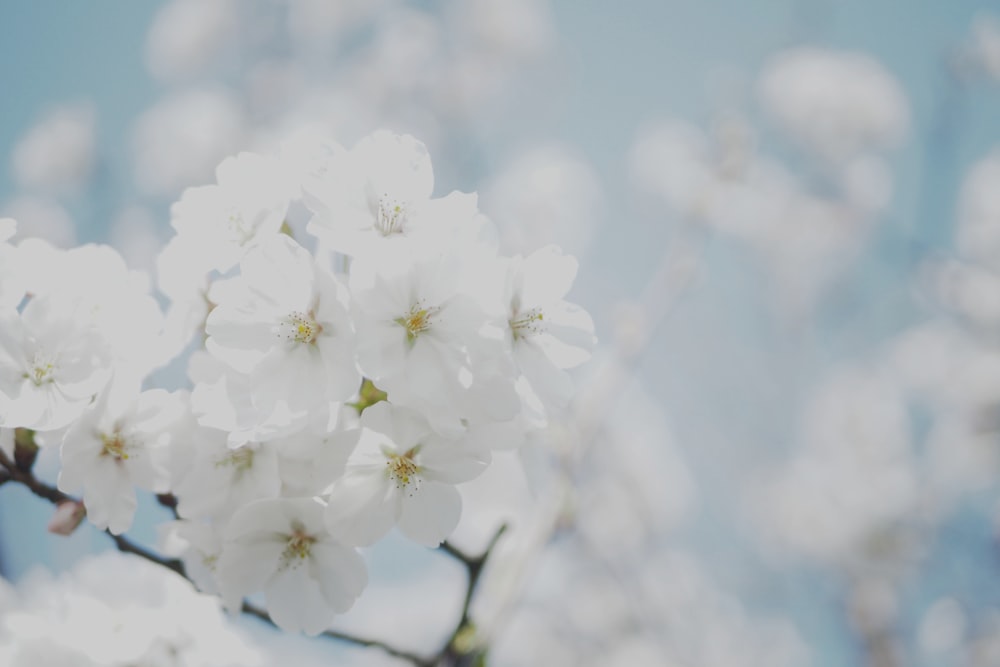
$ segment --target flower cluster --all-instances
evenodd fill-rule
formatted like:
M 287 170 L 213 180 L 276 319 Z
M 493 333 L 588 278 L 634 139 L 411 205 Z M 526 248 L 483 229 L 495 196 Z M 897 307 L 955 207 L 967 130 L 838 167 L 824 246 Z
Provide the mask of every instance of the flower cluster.
M 260 645 L 226 619 L 217 600 L 197 593 L 189 583 L 174 573 L 136 557 L 109 552 L 82 560 L 72 570 L 55 576 L 39 571 L 13 587 L 0 578 L 0 664 L 16 667 L 71 665 L 82 667 L 116 667 L 126 665 L 193 667 L 256 667 L 269 664 Z
M 90 522 L 117 535 L 131 527 L 138 489 L 176 496 L 179 519 L 164 528 L 164 540 L 202 589 L 218 593 L 235 610 L 246 596 L 263 591 L 272 620 L 286 630 L 319 634 L 362 593 L 368 578 L 358 548 L 375 544 L 394 527 L 421 546 L 436 547 L 456 528 L 462 509 L 457 485 L 474 479 L 490 465 L 493 450 L 516 448 L 570 400 L 574 387 L 566 370 L 585 362 L 595 339 L 589 314 L 564 300 L 575 276 L 576 261 L 550 245 L 526 257 L 499 255 L 494 225 L 478 210 L 476 195 L 457 192 L 435 198 L 431 161 L 424 146 L 414 138 L 380 131 L 350 149 L 320 141 L 289 143 L 278 157 L 243 153 L 219 164 L 216 184 L 187 189 L 170 211 L 175 235 L 158 258 L 158 286 L 170 304 L 164 314 L 142 275 L 130 273 L 113 249 L 93 245 L 62 252 L 35 240 L 11 245 L 12 221 L 0 228 L 0 426 L 45 432 L 41 443 L 61 443 L 60 491 L 81 494 Z M 181 354 L 196 339 L 204 344 L 189 356 L 190 392 L 148 389 L 150 374 Z M 309 211 L 303 239 L 292 238 L 292 210 Z

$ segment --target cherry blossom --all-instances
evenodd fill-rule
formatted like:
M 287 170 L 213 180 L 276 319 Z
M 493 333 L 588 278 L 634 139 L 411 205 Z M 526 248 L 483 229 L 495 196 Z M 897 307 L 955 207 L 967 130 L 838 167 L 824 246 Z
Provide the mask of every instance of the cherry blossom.
M 225 544 L 217 566 L 217 578 L 225 600 L 231 609 L 239 609 L 241 597 L 256 591 L 264 590 L 268 612 L 277 625 L 287 631 L 315 635 L 327 628 L 336 614 L 346 612 L 367 584 L 367 571 L 363 560 L 355 550 L 342 544 L 323 524 L 323 504 L 313 499 L 272 499 L 251 503 L 235 514 L 225 530 Z
M 437 546 L 457 525 L 461 511 L 461 498 L 455 484 L 473 479 L 485 469 L 490 459 L 489 451 L 466 442 L 447 439 L 433 433 L 428 424 L 413 412 L 381 403 L 366 409 L 361 418 L 361 436 L 357 447 L 348 461 L 344 477 L 336 483 L 329 496 L 326 519 L 330 531 L 348 541 L 362 546 L 374 543 L 395 524 L 407 537 L 427 546 Z

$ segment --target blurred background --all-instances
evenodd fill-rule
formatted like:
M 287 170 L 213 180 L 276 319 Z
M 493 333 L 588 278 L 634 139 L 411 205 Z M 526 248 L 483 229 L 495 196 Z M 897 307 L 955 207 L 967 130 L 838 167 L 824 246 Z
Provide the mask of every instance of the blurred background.
M 467 511 L 455 540 L 476 550 L 502 519 L 513 524 L 474 610 L 492 640 L 489 665 L 716 666 L 1000 666 L 1000 151 L 1000 11 L 993 2 L 884 0 L 639 0 L 610 4 L 567 0 L 289 0 L 86 3 L 64 1 L 6 4 L 0 11 L 0 161 L 0 216 L 17 218 L 20 238 L 39 235 L 62 247 L 97 241 L 117 247 L 133 268 L 154 272 L 156 254 L 170 236 L 169 207 L 187 186 L 211 183 L 220 159 L 242 150 L 270 152 L 303 128 L 319 129 L 347 146 L 378 127 L 411 133 L 429 145 L 439 196 L 455 189 L 480 192 L 480 208 L 497 222 L 508 254 L 556 242 L 581 260 L 572 298 L 593 313 L 602 346 L 580 375 L 580 401 L 547 442 L 499 464 L 465 492 Z M 395 636 L 433 647 L 460 603 L 460 573 L 398 539 L 371 554 L 377 586 L 343 622 L 372 634 L 403 624 Z M 52 509 L 16 488 L 0 493 L 0 572 L 17 584 L 39 563 L 60 572 L 111 542 L 91 529 L 63 539 L 43 532 Z M 381 656 L 267 635 L 251 623 L 245 626 L 284 656 L 342 653 L 359 664 L 396 664 Z M 150 544 L 165 513 L 149 501 L 131 534 Z M 182 366 L 158 379 L 170 388 L 184 385 Z

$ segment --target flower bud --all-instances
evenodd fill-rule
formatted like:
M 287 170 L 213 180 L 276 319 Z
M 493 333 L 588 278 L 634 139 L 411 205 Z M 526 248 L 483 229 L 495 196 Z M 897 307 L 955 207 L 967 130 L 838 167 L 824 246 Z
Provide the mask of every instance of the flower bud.
M 60 503 L 57 507 L 46 529 L 51 533 L 59 535 L 67 536 L 73 533 L 86 516 L 86 512 L 85 508 L 81 502 L 72 500 Z

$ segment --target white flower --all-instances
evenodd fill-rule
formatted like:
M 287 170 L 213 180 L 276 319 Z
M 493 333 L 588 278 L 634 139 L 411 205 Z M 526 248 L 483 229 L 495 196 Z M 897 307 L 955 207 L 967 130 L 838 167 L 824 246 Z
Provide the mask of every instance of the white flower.
M 563 255 L 555 246 L 546 246 L 526 258 L 516 257 L 511 261 L 506 288 L 505 301 L 508 305 L 507 322 L 507 339 L 519 369 L 526 377 L 534 390 L 545 402 L 564 406 L 573 393 L 573 383 L 565 371 L 586 361 L 595 342 L 593 321 L 585 310 L 563 300 L 576 275 L 577 265 L 575 258 Z
M 490 328 L 486 313 L 475 298 L 464 292 L 478 286 L 469 284 L 470 275 L 457 256 L 409 258 L 405 255 L 385 252 L 380 262 L 358 263 L 352 268 L 351 283 L 358 335 L 358 358 L 362 371 L 397 404 L 412 406 L 430 415 L 439 431 L 449 422 L 454 426 L 479 402 L 490 402 L 500 409 L 493 414 L 494 419 L 512 418 L 517 408 L 510 377 L 504 377 L 503 368 L 495 365 L 505 358 L 500 330 Z
M 77 314 L 82 322 L 90 325 L 107 341 L 117 366 L 130 368 L 132 372 L 142 375 L 165 361 L 165 354 L 157 343 L 163 326 L 163 316 L 155 299 L 151 296 L 148 276 L 144 272 L 130 270 L 121 255 L 110 246 L 89 244 L 68 250 L 58 249 L 39 239 L 27 239 L 17 247 L 17 265 L 21 287 L 35 298 L 57 300 L 51 310 Z
M 269 443 L 277 449 L 279 457 L 279 472 L 282 484 L 281 495 L 285 497 L 305 497 L 319 495 L 327 492 L 334 481 L 342 476 L 347 459 L 357 443 L 359 433 L 358 429 L 344 430 L 342 425 L 333 430 L 317 433 L 315 427 L 302 430 L 292 435 L 279 438 Z M 343 421 L 342 415 L 337 415 L 339 421 Z M 353 412 L 354 408 L 344 408 Z
M 260 442 L 296 432 L 304 428 L 310 420 L 321 421 L 322 409 L 302 410 L 292 413 L 285 403 L 272 406 L 258 406 L 254 401 L 250 376 L 235 371 L 205 351 L 199 350 L 191 356 L 188 372 L 189 377 L 195 385 L 191 395 L 191 408 L 199 424 L 226 432 L 229 446 L 236 447 L 251 441 Z
M 186 518 L 213 517 L 225 517 L 254 500 L 278 497 L 281 485 L 278 470 L 278 456 L 275 446 L 248 443 L 234 449 L 228 446 L 225 432 L 199 427 L 193 434 L 193 447 L 194 459 L 191 468 L 173 491 L 179 500 L 177 508 L 180 515 Z
M 275 499 L 258 501 L 237 512 L 226 528 L 224 548 L 216 569 L 219 584 L 228 607 L 237 610 L 244 596 L 259 590 L 265 591 L 267 611 L 282 630 L 316 635 L 328 628 L 335 614 L 347 612 L 367 584 L 367 571 L 363 560 L 356 550 L 342 545 L 323 526 L 323 504 L 313 499 Z
M 488 450 L 460 441 L 446 439 L 433 433 L 428 424 L 414 412 L 382 402 L 366 409 L 362 415 L 360 441 L 349 459 L 345 475 L 334 486 L 329 496 L 326 517 L 328 529 L 348 542 L 363 546 L 372 545 L 395 524 L 404 535 L 425 546 L 438 546 L 458 524 L 461 512 L 461 498 L 455 484 L 473 479 L 485 469 L 491 459 Z
M 79 314 L 67 304 L 55 304 L 51 298 L 32 298 L 20 315 L 12 310 L 0 313 L 0 422 L 9 427 L 26 427 L 38 430 L 51 430 L 63 427 L 78 417 L 107 381 L 109 374 L 109 361 L 105 343 Z
M 241 153 L 237 156 L 226 158 L 216 169 L 217 185 L 188 188 L 171 209 L 171 223 L 179 236 L 195 240 L 205 255 L 211 258 L 213 268 L 223 272 L 233 267 L 256 241 L 278 234 L 287 212 L 289 201 L 287 188 L 273 159 L 250 153 Z
M 130 527 L 137 504 L 135 486 L 161 494 L 168 490 L 167 449 L 171 439 L 171 429 L 183 416 L 179 397 L 160 390 L 151 390 L 138 395 L 127 387 L 113 383 L 95 405 L 67 430 L 61 450 L 62 467 L 59 474 L 58 488 L 65 493 L 83 492 L 83 500 L 89 520 L 101 529 L 108 528 L 113 534 L 120 534 Z
M 216 565 L 223 546 L 223 538 L 220 528 L 213 524 L 181 520 L 162 524 L 159 528 L 160 541 L 165 554 L 182 559 L 187 575 L 201 591 L 208 593 L 217 593 L 218 589 L 215 578 Z
M 478 213 L 476 195 L 454 192 L 443 198 L 431 199 L 434 181 L 430 158 L 424 145 L 411 136 L 381 131 L 363 139 L 350 153 L 336 146 L 316 177 L 305 184 L 306 203 L 316 213 L 306 229 L 328 243 L 334 249 L 349 255 L 362 256 L 378 253 L 381 242 L 402 238 L 426 239 L 434 243 L 451 242 L 451 233 L 461 229 L 474 237 L 487 222 Z
M 250 251 L 242 262 L 238 290 L 223 296 L 207 320 L 207 349 L 215 356 L 240 372 L 249 374 L 253 403 L 268 413 L 276 406 L 285 405 L 293 412 L 304 410 L 332 401 L 344 400 L 355 392 L 361 381 L 354 359 L 354 332 L 348 315 L 346 290 L 332 274 L 318 266 L 309 253 L 283 234 Z

